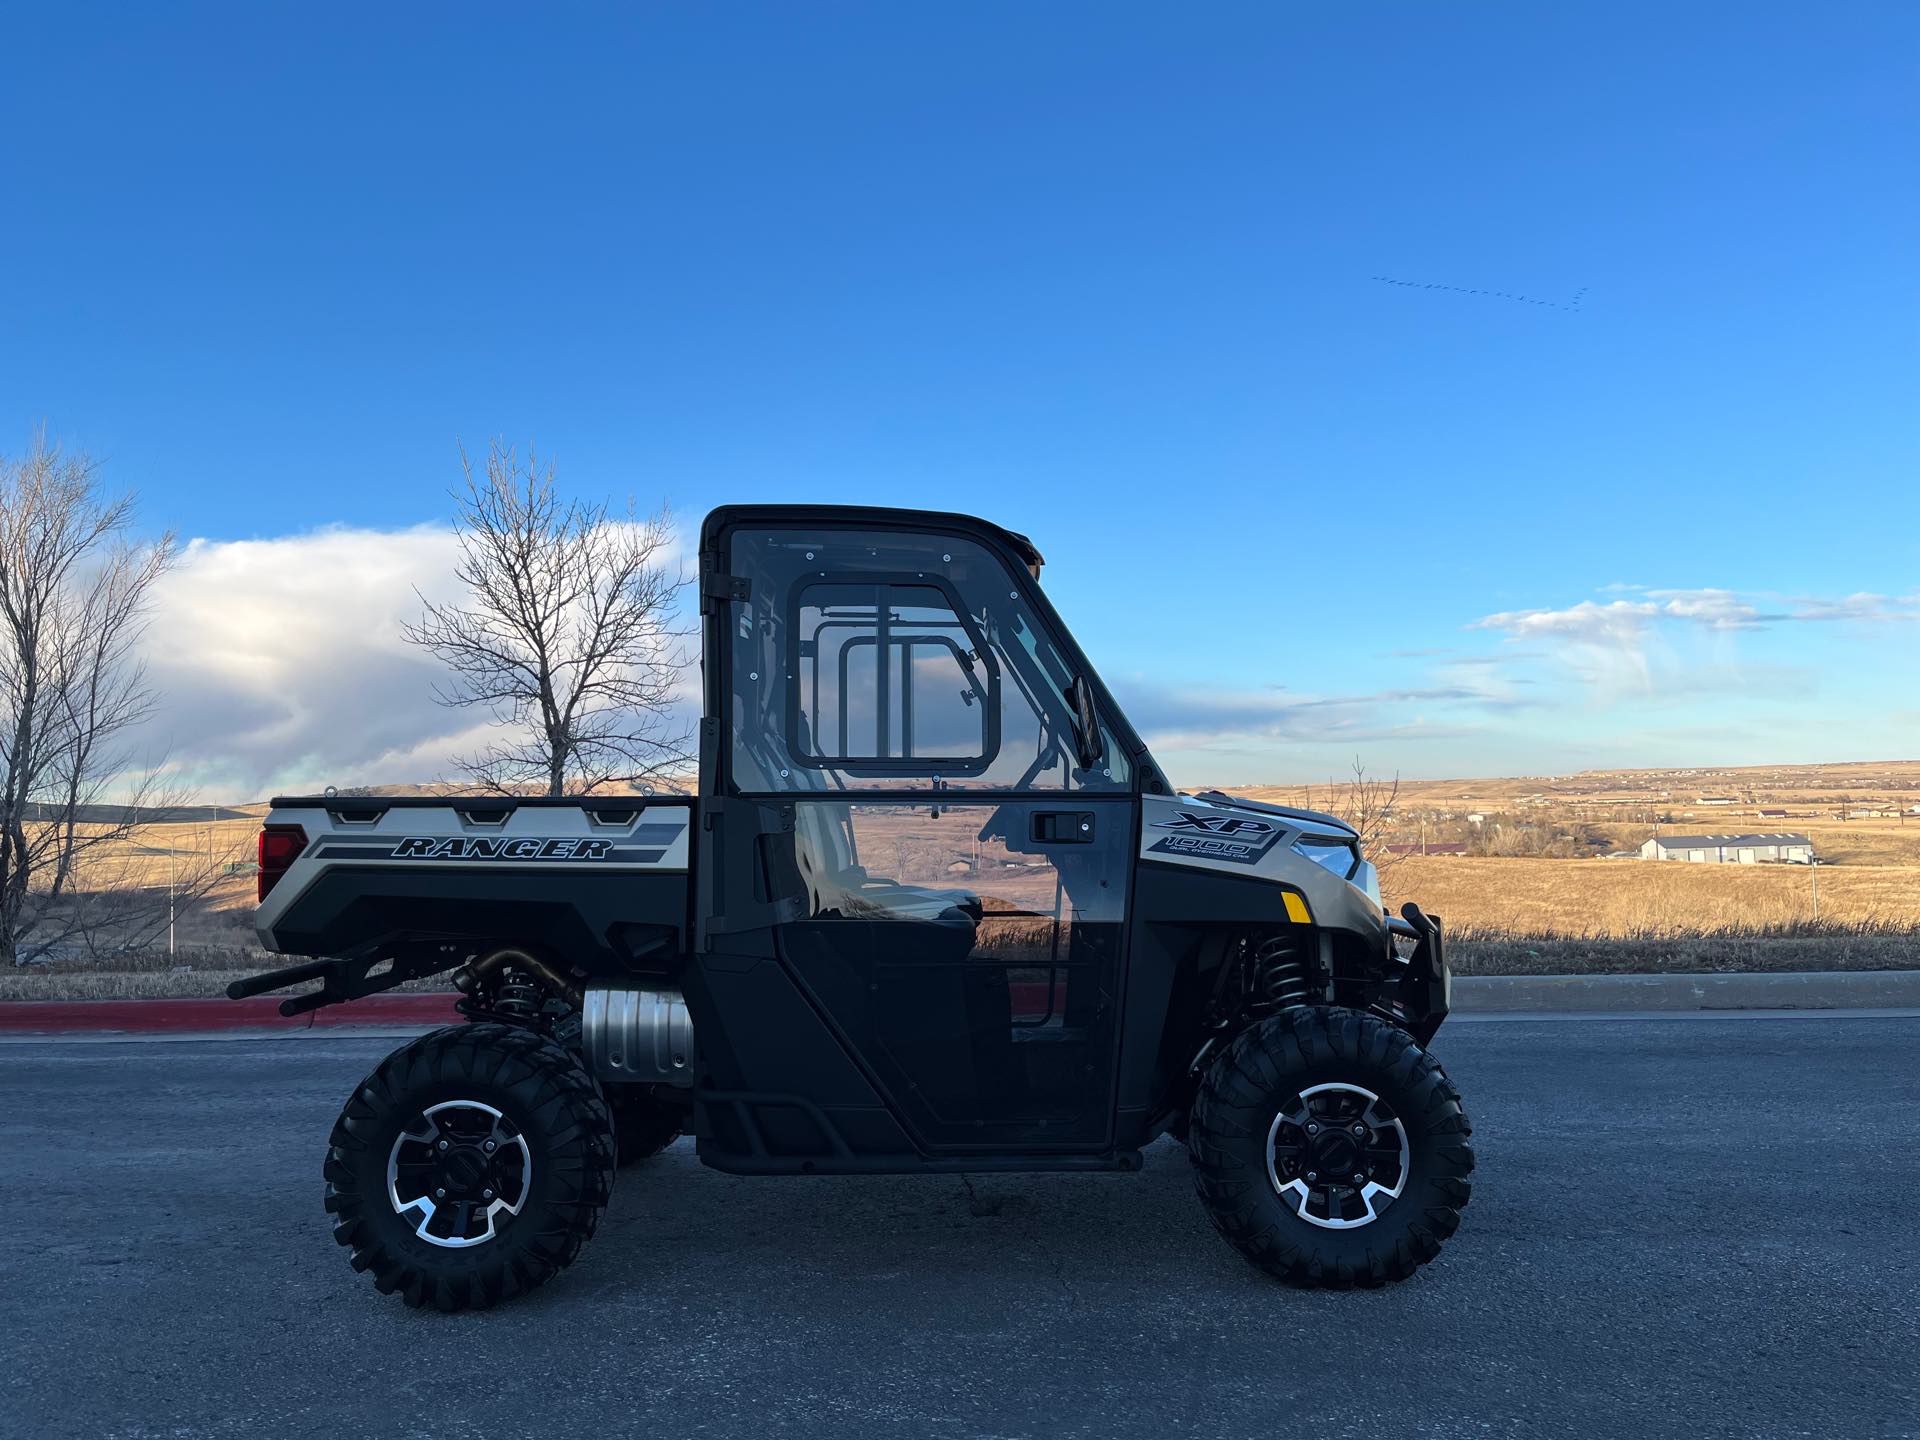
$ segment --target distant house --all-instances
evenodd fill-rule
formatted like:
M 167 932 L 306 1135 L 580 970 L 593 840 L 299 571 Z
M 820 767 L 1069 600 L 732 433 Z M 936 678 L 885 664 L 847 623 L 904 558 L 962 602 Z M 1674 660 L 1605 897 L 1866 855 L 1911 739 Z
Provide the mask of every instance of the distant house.
M 1698 797 L 1696 803 L 1703 806 L 1730 806 L 1736 803 L 1735 797 L 1729 796 L 1703 796 Z
M 1779 863 L 1810 864 L 1814 860 L 1812 842 L 1804 835 L 1781 833 L 1735 835 L 1668 835 L 1651 838 L 1640 848 L 1641 859 L 1736 864 Z
M 1763 808 L 1758 811 L 1759 818 L 1773 818 L 1778 819 L 1787 817 L 1787 811 L 1783 808 Z

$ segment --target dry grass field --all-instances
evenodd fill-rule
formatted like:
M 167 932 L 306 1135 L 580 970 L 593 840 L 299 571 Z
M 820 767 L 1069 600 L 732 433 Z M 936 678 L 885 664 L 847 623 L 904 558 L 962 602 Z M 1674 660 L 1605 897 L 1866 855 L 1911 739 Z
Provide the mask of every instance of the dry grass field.
M 1677 862 L 1409 856 L 1392 867 L 1383 886 L 1392 905 L 1410 899 L 1443 916 L 1456 931 L 1537 936 L 1634 937 L 1717 934 L 1811 926 L 1814 921 L 1813 888 L 1817 878 L 1820 921 L 1829 925 L 1883 929 L 1920 929 L 1920 866 L 1822 865 L 1816 874 L 1806 866 L 1691 865 Z
M 1654 834 L 1794 833 L 1810 837 L 1818 858 L 1819 920 L 1853 927 L 1910 928 L 1920 925 L 1920 761 L 1707 770 L 1601 771 L 1566 776 L 1401 782 L 1387 840 L 1416 850 L 1422 842 L 1467 848 L 1466 855 L 1391 858 L 1383 884 L 1391 900 L 1417 899 L 1465 930 L 1590 937 L 1722 933 L 1806 924 L 1814 919 L 1813 877 L 1805 866 L 1688 865 L 1682 862 L 1600 859 L 1611 852 L 1636 850 Z M 1240 791 L 1255 798 L 1339 808 L 1342 786 L 1260 787 Z

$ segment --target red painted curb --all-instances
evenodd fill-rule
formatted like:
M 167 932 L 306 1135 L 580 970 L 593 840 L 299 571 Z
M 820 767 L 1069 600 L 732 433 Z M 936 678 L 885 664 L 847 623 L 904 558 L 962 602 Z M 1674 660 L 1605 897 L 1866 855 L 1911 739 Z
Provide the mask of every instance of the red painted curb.
M 397 995 L 378 995 L 290 1018 L 279 1015 L 279 997 L 256 997 L 237 1001 L 219 998 L 80 1001 L 0 1002 L 0 1033 L 123 1032 L 185 1032 L 397 1024 L 429 1026 L 459 1021 L 451 993 L 417 993 Z
M 133 1000 L 0 1002 L 0 1033 L 52 1034 L 74 1032 L 180 1033 L 254 1029 L 290 1029 L 367 1025 L 433 1026 L 461 1021 L 451 993 L 378 994 L 290 1018 L 279 1014 L 280 997 L 254 997 L 237 1001 L 220 998 L 165 998 Z M 1048 987 L 1045 983 L 1017 982 L 1009 987 L 1014 1008 L 1024 1016 L 1048 1011 Z M 1054 985 L 1053 1006 L 1063 1008 L 1067 986 L 1063 980 Z

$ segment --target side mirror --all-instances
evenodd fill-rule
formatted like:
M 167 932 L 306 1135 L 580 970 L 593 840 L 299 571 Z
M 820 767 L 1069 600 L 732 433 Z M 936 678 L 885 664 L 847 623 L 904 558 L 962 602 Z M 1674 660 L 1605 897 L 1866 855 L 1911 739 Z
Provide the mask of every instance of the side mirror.
M 1081 770 L 1091 770 L 1098 766 L 1105 752 L 1091 686 L 1084 675 L 1076 675 L 1070 685 L 1069 698 L 1072 709 L 1076 759 Z

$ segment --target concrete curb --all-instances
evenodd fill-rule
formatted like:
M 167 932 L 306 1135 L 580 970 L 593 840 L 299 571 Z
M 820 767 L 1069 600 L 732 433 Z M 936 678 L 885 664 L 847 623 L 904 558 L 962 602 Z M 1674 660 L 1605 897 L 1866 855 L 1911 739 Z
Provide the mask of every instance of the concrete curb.
M 1887 1010 L 1920 1008 L 1920 970 L 1895 971 L 1455 977 L 1455 1015 L 1723 1011 Z M 0 1002 L 0 1034 L 24 1035 L 77 1033 L 174 1034 L 384 1027 L 421 1030 L 459 1021 L 450 992 L 379 995 L 290 1019 L 280 1016 L 277 996 L 234 1001 L 221 998 Z
M 1770 973 L 1578 975 L 1455 977 L 1453 995 L 1456 1014 L 1543 1012 L 1639 1012 L 1652 1011 L 1896 1009 L 1920 1007 L 1920 970 L 1867 972 L 1792 972 Z

